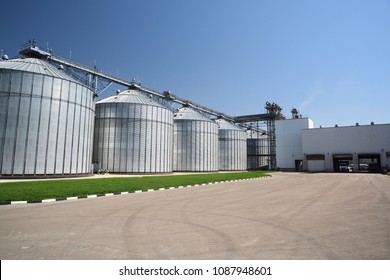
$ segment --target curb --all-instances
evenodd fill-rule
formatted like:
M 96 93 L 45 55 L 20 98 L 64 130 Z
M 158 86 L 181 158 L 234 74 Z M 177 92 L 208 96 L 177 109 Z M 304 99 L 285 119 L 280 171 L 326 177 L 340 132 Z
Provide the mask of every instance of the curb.
M 61 198 L 56 198 L 39 200 L 21 201 L 16 201 L 0 202 L 0 206 L 3 205 L 7 205 L 30 204 L 45 203 L 61 201 L 74 200 L 93 198 L 108 196 L 112 196 L 129 194 L 133 194 L 147 192 L 162 191 L 167 190 L 187 188 L 194 187 L 202 187 L 217 184 L 226 183 L 255 180 L 269 177 L 273 177 L 270 175 L 265 176 L 253 178 L 234 180 L 222 181 L 190 185 L 182 186 L 168 187 L 158 188 L 152 189 L 140 190 L 125 192 L 121 192 L 101 194 L 87 195 L 71 197 Z

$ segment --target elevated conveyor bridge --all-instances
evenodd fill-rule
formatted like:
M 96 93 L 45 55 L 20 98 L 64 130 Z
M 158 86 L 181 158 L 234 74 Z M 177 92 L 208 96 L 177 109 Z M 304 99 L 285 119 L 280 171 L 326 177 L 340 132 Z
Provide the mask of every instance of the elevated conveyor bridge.
M 267 113 L 261 114 L 238 116 L 234 117 L 175 95 L 168 91 L 160 92 L 143 86 L 133 81 L 128 81 L 100 70 L 96 67 L 89 67 L 69 59 L 54 54 L 52 50 L 45 51 L 37 46 L 35 40 L 30 40 L 29 43 L 22 46 L 19 52 L 21 56 L 37 58 L 46 60 L 67 72 L 73 77 L 89 87 L 94 91 L 96 96 L 98 96 L 113 83 L 130 88 L 135 88 L 140 90 L 156 99 L 161 103 L 165 104 L 174 103 L 191 107 L 203 114 L 211 118 L 222 118 L 230 122 L 235 123 L 244 128 L 258 132 L 258 134 L 267 134 L 269 141 L 269 169 L 276 169 L 276 145 L 275 120 L 280 119 L 284 119 L 281 108 L 277 104 L 267 102 L 265 108 Z M 261 128 L 265 122 L 267 130 Z

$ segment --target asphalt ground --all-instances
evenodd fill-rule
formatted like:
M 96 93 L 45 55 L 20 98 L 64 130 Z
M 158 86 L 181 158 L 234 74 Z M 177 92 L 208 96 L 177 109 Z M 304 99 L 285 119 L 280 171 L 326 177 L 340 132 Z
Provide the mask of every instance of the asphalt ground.
M 272 177 L 240 182 L 236 182 L 169 190 L 39 204 L 11 205 L 0 206 L 0 259 L 138 259 L 274 259 L 282 260 L 289 259 L 362 259 L 367 260 L 390 259 L 390 176 L 375 174 L 333 174 L 275 173 Z

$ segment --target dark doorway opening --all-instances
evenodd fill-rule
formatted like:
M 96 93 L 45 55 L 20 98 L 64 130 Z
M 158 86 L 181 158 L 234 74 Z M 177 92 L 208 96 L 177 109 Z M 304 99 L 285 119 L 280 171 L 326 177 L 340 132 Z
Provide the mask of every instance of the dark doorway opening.
M 303 171 L 303 160 L 295 160 L 295 171 Z
M 381 172 L 381 165 L 380 154 L 359 154 L 358 157 L 359 164 L 359 168 L 360 172 L 368 172 L 377 173 Z
M 353 158 L 352 154 L 334 154 L 333 157 L 333 164 L 334 172 L 347 172 L 351 171 Z

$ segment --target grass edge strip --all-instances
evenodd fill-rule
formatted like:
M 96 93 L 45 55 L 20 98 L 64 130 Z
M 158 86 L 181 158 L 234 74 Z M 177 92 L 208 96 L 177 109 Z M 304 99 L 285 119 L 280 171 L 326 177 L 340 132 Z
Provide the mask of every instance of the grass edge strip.
M 119 195 L 132 194 L 138 193 L 158 191 L 164 190 L 175 189 L 181 189 L 185 186 L 176 186 L 174 187 L 170 187 L 153 189 L 141 190 L 137 190 L 129 192 L 108 193 L 104 194 L 98 194 L 79 196 L 70 197 L 62 198 L 55 198 L 39 200 L 21 201 L 10 201 L 0 202 L 0 206 L 3 205 L 29 204 L 46 203 L 62 201 L 71 200 L 75 200 L 101 197 Z M 184 188 L 193 187 L 199 187 L 223 183 L 236 182 L 247 180 L 253 180 L 265 178 L 272 177 L 271 173 L 263 176 L 259 177 L 250 178 L 237 180 L 232 180 L 215 182 L 200 184 L 188 185 Z

